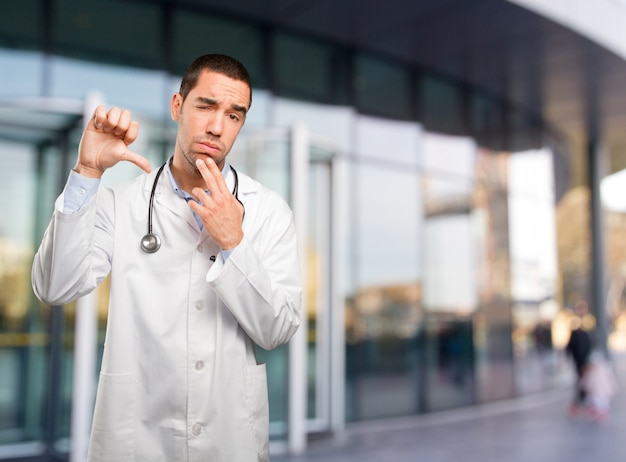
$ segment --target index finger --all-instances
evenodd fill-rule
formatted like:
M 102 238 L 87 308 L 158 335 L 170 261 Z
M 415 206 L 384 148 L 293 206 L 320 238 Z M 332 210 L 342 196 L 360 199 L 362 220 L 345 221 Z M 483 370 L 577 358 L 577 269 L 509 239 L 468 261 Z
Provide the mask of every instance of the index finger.
M 207 158 L 204 162 L 201 158 L 196 160 L 196 164 L 207 186 L 207 188 L 211 193 L 216 192 L 224 193 L 226 186 L 222 173 L 216 164 L 211 158 Z

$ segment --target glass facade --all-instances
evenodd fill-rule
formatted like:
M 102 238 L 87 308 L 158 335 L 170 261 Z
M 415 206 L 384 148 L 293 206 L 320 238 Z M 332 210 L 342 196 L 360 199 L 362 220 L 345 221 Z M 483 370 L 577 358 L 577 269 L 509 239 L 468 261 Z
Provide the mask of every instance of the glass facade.
M 43 452 L 42 447 L 64 454 L 69 450 L 76 306 L 48 307 L 37 302 L 30 287 L 30 264 L 57 197 L 74 161 L 85 107 L 91 101 L 130 108 L 142 127 L 134 148 L 157 166 L 171 154 L 176 125 L 169 120 L 168 102 L 186 65 L 198 54 L 217 51 L 235 55 L 249 67 L 254 85 L 253 104 L 249 119 L 229 158 L 232 164 L 292 201 L 292 129 L 297 122 L 309 132 L 305 251 L 307 320 L 306 377 L 307 427 L 309 432 L 334 430 L 332 405 L 340 395 L 345 422 L 418 414 L 497 400 L 551 387 L 564 368 L 550 338 L 562 301 L 556 225 L 558 212 L 552 146 L 540 142 L 545 131 L 519 114 L 512 115 L 494 97 L 385 58 L 240 20 L 158 2 L 27 0 L 13 4 L 0 19 L 0 159 L 3 163 L 0 216 L 5 217 L 0 228 L 0 459 L 12 457 L 10 451 Z M 257 357 L 268 365 L 272 442 L 286 441 L 290 436 L 291 363 L 288 346 L 270 352 L 259 350 Z M 106 329 L 107 280 L 97 293 L 99 349 Z M 104 183 L 122 181 L 140 173 L 133 165 L 121 165 L 106 175 Z M 333 218 L 338 196 L 347 207 L 339 233 Z M 337 335 L 332 319 L 342 319 L 343 349 L 332 349 Z M 334 355 L 346 358 L 341 378 L 332 374 Z M 133 29 L 145 31 L 141 40 L 134 40 Z
M 354 234 L 352 267 L 354 287 L 347 310 L 347 348 L 346 353 L 347 375 L 347 419 L 356 420 L 414 413 L 419 410 L 417 378 L 419 369 L 417 350 L 417 336 L 420 326 L 418 247 L 422 219 L 418 202 L 419 180 L 415 173 L 398 169 L 382 169 L 379 164 L 354 164 L 353 228 L 360 230 Z
M 0 202 L 0 211 L 3 217 L 15 217 L 10 221 L 3 221 L 0 277 L 2 317 L 0 323 L 2 385 L 0 389 L 0 406 L 2 418 L 0 425 L 0 440 L 4 443 L 17 439 L 39 439 L 43 436 L 39 418 L 44 405 L 45 373 L 47 362 L 46 347 L 48 343 L 48 333 L 45 327 L 45 320 L 51 312 L 35 309 L 31 304 L 28 267 L 32 252 L 35 216 L 31 213 L 25 214 L 17 209 L 23 207 L 33 210 L 39 201 L 36 193 L 38 153 L 32 146 L 5 141 L 0 144 L 0 157 L 7 167 L 2 174 L 3 184 L 11 188 L 14 194 L 22 199 L 17 203 L 6 198 Z

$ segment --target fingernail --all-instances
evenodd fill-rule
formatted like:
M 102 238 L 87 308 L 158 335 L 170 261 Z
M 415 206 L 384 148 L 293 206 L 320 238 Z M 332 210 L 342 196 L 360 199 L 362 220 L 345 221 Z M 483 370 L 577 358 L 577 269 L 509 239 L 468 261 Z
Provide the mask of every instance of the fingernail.
M 196 165 L 198 166 L 202 165 L 203 161 L 201 159 L 197 159 L 196 161 Z

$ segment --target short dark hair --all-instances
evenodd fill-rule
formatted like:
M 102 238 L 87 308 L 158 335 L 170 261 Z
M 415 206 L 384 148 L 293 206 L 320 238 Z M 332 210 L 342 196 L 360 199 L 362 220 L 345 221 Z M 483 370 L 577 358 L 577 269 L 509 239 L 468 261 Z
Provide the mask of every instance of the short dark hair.
M 184 101 L 191 90 L 195 87 L 202 72 L 206 70 L 222 74 L 232 79 L 241 81 L 247 84 L 250 89 L 250 105 L 252 98 L 252 90 L 249 73 L 243 64 L 239 61 L 229 56 L 221 54 L 207 54 L 197 58 L 188 66 L 182 79 L 179 91 Z

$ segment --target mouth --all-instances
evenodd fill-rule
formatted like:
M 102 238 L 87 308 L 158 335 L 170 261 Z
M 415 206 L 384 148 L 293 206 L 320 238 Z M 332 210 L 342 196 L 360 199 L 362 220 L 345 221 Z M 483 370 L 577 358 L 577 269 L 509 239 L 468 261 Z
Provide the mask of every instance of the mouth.
M 198 142 L 199 148 L 200 146 L 200 151 L 208 154 L 221 152 L 221 147 L 217 144 L 211 142 L 205 141 L 201 142 Z

